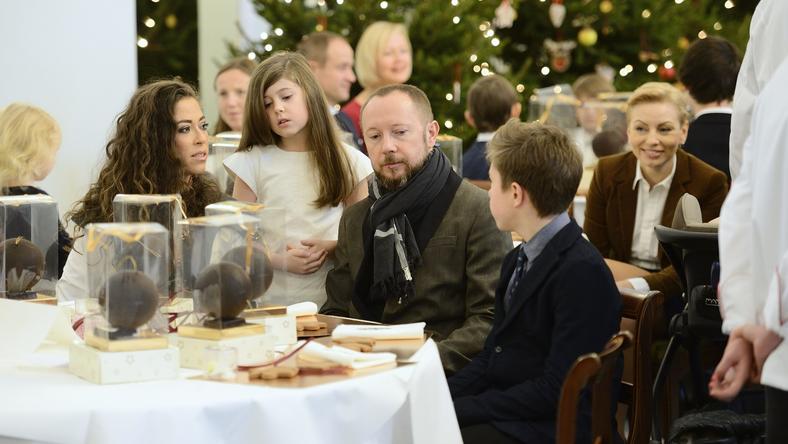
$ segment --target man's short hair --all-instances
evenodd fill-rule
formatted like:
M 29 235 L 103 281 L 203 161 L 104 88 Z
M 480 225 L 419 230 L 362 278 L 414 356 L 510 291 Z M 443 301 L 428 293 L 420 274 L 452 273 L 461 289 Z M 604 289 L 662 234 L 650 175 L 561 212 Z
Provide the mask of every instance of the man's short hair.
M 601 75 L 593 73 L 594 74 L 586 74 L 578 77 L 572 85 L 572 90 L 575 97 L 587 99 L 592 99 L 596 98 L 603 93 L 611 93 L 615 92 L 615 88 L 610 80 Z
M 555 126 L 542 124 L 537 122 L 525 123 L 515 119 L 511 119 L 499 128 L 487 147 L 487 159 L 501 176 L 503 190 L 516 182 L 527 192 L 539 216 L 544 217 L 561 213 L 567 210 L 574 198 L 582 175 L 582 158 L 573 143 L 564 131 Z
M 741 61 L 737 48 L 728 40 L 718 37 L 709 37 L 695 41 L 689 48 L 686 53 L 679 69 L 679 79 L 685 86 L 694 100 L 700 104 L 706 104 L 726 100 L 732 100 L 740 67 Z
M 328 31 L 321 31 L 319 32 L 314 32 L 304 36 L 297 46 L 297 52 L 303 55 L 307 60 L 317 62 L 321 67 L 326 63 L 327 53 L 327 49 L 332 40 L 337 39 L 346 40 L 338 34 Z
M 519 101 L 518 95 L 508 80 L 497 74 L 478 78 L 471 86 L 468 92 L 467 103 L 468 110 L 474 122 L 475 127 L 481 132 L 493 132 L 505 123 L 511 116 L 512 106 Z
M 399 92 L 408 96 L 421 115 L 425 123 L 431 122 L 434 118 L 430 103 L 428 98 L 424 92 L 415 86 L 406 84 L 392 84 L 377 89 L 370 95 L 360 112 L 363 130 L 363 118 L 364 112 L 368 104 L 376 97 L 383 97 L 395 92 Z

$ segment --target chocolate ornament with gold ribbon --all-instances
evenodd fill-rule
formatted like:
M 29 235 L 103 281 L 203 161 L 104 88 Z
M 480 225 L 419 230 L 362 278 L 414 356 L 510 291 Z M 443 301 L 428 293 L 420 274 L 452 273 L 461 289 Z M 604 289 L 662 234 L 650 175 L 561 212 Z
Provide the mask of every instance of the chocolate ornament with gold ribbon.
M 130 336 L 134 334 L 137 328 L 148 322 L 155 314 L 159 301 L 159 293 L 153 281 L 142 272 L 133 270 L 124 270 L 113 273 L 99 290 L 98 299 L 99 305 L 103 308 L 105 317 L 111 326 L 118 330 L 112 335 L 113 339 L 123 336 Z M 110 294 L 109 301 L 106 294 Z
M 200 293 L 196 296 L 199 308 L 213 319 L 204 322 L 204 326 L 214 328 L 225 328 L 244 325 L 243 319 L 237 317 L 246 306 L 252 295 L 252 284 L 249 277 L 243 268 L 235 263 L 224 261 L 210 265 L 201 271 L 197 277 L 194 287 Z
M 45 261 L 43 252 L 32 242 L 20 236 L 0 243 L 0 257 L 4 258 L 5 285 L 6 297 L 10 299 L 36 299 L 36 293 L 29 290 L 38 283 L 42 276 Z

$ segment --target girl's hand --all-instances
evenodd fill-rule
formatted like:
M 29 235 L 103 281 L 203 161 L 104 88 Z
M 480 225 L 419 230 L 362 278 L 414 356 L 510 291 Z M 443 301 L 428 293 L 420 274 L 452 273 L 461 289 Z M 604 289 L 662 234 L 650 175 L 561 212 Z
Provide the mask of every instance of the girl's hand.
M 337 245 L 337 241 L 328 240 L 310 239 L 306 239 L 301 241 L 302 246 L 308 249 L 313 252 L 324 250 L 328 255 L 332 255 Z
M 327 252 L 323 249 L 316 250 L 288 244 L 285 258 L 286 262 L 285 265 L 288 272 L 299 274 L 311 274 L 318 270 L 323 264 L 327 256 Z
M 747 380 L 751 378 L 752 365 L 753 361 L 753 353 L 751 345 L 747 340 L 739 336 L 730 335 L 725 351 L 711 378 L 709 385 L 709 391 L 710 395 L 722 401 L 728 402 L 735 398 Z

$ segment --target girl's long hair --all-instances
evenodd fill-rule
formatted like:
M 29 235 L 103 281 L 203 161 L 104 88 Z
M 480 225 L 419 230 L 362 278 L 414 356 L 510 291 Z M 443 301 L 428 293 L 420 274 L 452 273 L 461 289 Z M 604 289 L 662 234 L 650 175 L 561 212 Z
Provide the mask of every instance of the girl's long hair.
M 221 193 L 215 182 L 205 175 L 190 176 L 174 152 L 175 136 L 177 127 L 174 117 L 175 103 L 184 98 L 198 98 L 195 90 L 188 84 L 176 79 L 155 81 L 138 88 L 127 107 L 117 119 L 116 131 L 105 147 L 106 160 L 96 181 L 92 184 L 84 197 L 76 203 L 66 217 L 74 222 L 78 227 L 83 228 L 89 223 L 112 222 L 113 218 L 112 202 L 116 194 L 181 194 L 188 217 L 203 215 L 205 205 L 221 200 Z
M 326 206 L 337 206 L 350 195 L 357 181 L 353 174 L 348 155 L 341 143 L 336 124 L 330 113 L 327 101 L 305 58 L 300 54 L 289 52 L 277 52 L 258 65 L 251 78 L 245 104 L 243 130 L 238 151 L 249 151 L 255 146 L 278 145 L 282 139 L 272 129 L 265 109 L 264 98 L 265 91 L 273 84 L 282 78 L 290 80 L 303 89 L 309 118 L 306 127 L 308 134 L 308 147 L 314 170 L 318 171 L 319 185 L 319 193 L 314 205 L 318 208 Z

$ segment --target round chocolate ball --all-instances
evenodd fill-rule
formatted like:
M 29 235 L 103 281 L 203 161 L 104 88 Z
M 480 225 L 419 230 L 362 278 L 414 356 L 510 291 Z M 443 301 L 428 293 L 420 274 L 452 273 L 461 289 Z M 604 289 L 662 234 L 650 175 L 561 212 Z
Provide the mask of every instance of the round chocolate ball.
M 248 275 L 250 279 L 252 287 L 252 299 L 262 296 L 272 283 L 273 277 L 273 269 L 270 261 L 264 249 L 258 245 L 254 245 L 252 249 L 250 260 L 250 264 Z M 246 262 L 247 246 L 241 246 L 232 249 L 223 256 L 222 261 L 233 263 L 238 265 L 246 272 Z
M 44 256 L 42 251 L 32 242 L 22 237 L 17 237 L 0 243 L 0 257 L 4 257 L 5 262 L 4 267 L 5 267 L 6 291 L 10 293 L 16 293 L 28 291 L 40 280 L 44 269 Z
M 227 319 L 233 319 L 244 309 L 252 294 L 252 286 L 249 278 L 244 269 L 235 263 L 225 262 L 220 262 L 206 267 L 197 277 L 194 288 L 201 292 L 198 299 L 204 311 L 214 318 Z
M 124 270 L 114 273 L 99 290 L 99 304 L 104 308 L 106 318 L 112 326 L 121 329 L 133 330 L 149 321 L 155 313 L 159 303 L 159 293 L 153 281 L 143 273 L 139 271 Z M 106 294 L 110 294 L 110 300 L 107 304 Z

